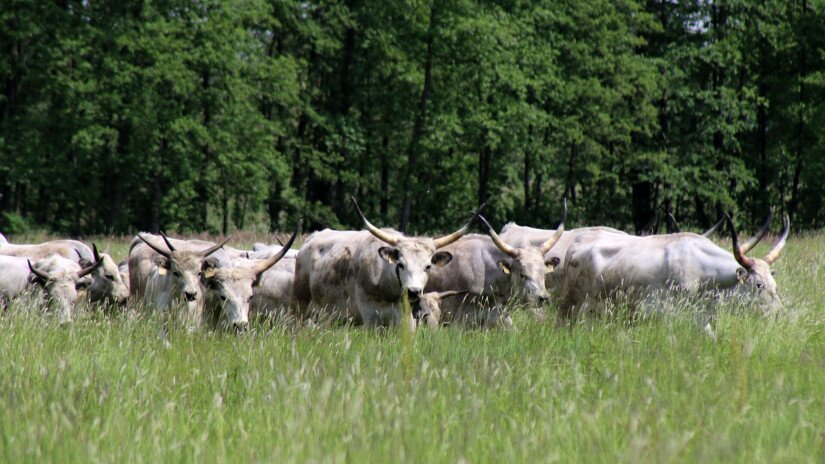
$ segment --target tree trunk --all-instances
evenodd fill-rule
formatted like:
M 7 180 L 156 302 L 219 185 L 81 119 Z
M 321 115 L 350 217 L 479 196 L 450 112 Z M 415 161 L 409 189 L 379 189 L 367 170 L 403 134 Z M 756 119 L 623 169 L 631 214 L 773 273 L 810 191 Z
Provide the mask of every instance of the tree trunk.
M 636 234 L 641 235 L 653 232 L 655 216 L 652 204 L 654 187 L 652 182 L 648 181 L 643 181 L 632 184 L 632 216 Z
M 478 184 L 478 205 L 486 203 L 488 195 L 490 172 L 490 166 L 492 155 L 492 149 L 486 144 L 479 156 L 478 177 L 479 175 Z
M 415 175 L 420 141 L 426 131 L 426 112 L 432 84 L 432 72 L 437 11 L 435 1 L 431 7 L 428 30 L 425 59 L 424 63 L 424 80 L 419 100 L 417 115 L 413 127 L 411 140 L 408 148 L 407 167 L 404 175 L 403 186 L 403 198 L 399 228 L 402 233 L 406 231 L 409 223 L 412 199 L 412 180 Z
M 380 213 L 384 219 L 388 216 L 389 200 L 389 137 L 385 134 L 382 140 L 381 161 L 380 186 Z

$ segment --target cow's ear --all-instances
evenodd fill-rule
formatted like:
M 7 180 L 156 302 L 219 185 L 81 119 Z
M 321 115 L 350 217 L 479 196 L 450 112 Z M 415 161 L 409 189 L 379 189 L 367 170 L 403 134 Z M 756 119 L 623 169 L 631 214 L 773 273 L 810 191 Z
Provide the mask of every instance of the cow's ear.
M 379 255 L 386 261 L 391 264 L 397 263 L 400 257 L 400 252 L 397 248 L 391 247 L 380 247 L 378 250 Z
M 747 278 L 748 272 L 744 268 L 740 267 L 736 270 L 737 275 L 737 279 L 739 283 L 744 283 Z
M 497 261 L 497 264 L 504 274 L 510 274 L 511 264 L 506 260 L 502 259 L 502 260 Z
M 445 251 L 435 252 L 430 262 L 435 265 L 440 267 L 445 265 L 452 261 L 453 257 L 451 253 Z
M 166 257 L 158 255 L 154 259 L 154 263 L 159 269 L 159 275 L 166 275 L 166 274 L 170 267 L 170 260 Z
M 201 273 L 202 271 L 202 277 L 208 279 L 212 278 L 215 274 L 215 269 L 217 269 L 219 263 L 217 257 L 210 257 L 203 260 L 202 266 Z
M 560 261 L 561 260 L 557 257 L 551 257 L 545 261 L 546 267 L 547 272 L 551 272 L 559 265 Z

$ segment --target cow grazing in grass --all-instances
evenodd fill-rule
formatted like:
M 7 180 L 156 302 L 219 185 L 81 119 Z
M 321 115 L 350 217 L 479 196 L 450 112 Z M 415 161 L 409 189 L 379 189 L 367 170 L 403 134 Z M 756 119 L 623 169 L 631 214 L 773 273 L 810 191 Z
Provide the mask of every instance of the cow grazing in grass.
M 87 267 L 83 268 L 75 261 L 56 255 L 44 259 L 33 259 L 11 256 L 0 256 L 0 298 L 5 306 L 10 300 L 16 298 L 29 289 L 39 289 L 44 297 L 55 313 L 61 323 L 71 322 L 80 291 L 92 284 L 89 275 L 102 264 L 99 260 Z
M 459 230 L 441 238 L 421 237 L 409 237 L 390 229 L 379 229 L 369 222 L 353 199 L 357 211 L 367 230 L 358 232 L 325 230 L 314 234 L 304 243 L 296 258 L 294 297 L 299 318 L 318 313 L 371 326 L 399 324 L 402 316 L 402 299 L 405 294 L 414 305 L 424 291 L 431 271 L 450 262 L 452 254 L 440 250 L 464 235 L 476 217 L 477 213 Z
M 732 240 L 732 253 L 724 250 L 708 239 L 698 234 L 686 233 L 641 237 L 598 231 L 580 235 L 569 248 L 565 261 L 565 278 L 560 315 L 564 318 L 587 311 L 595 304 L 619 294 L 629 296 L 633 306 L 654 307 L 663 295 L 682 294 L 691 295 L 736 296 L 743 299 L 751 306 L 769 313 L 781 306 L 770 267 L 778 258 L 788 236 L 790 224 L 786 215 L 781 235 L 772 249 L 763 259 L 746 257 L 748 248 L 739 244 L 737 234 L 732 221 L 727 218 Z

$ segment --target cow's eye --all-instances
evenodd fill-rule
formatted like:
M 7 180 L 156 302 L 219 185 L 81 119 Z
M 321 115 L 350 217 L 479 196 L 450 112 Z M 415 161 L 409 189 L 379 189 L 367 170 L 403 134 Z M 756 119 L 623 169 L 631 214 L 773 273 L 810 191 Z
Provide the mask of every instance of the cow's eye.
M 228 298 L 224 295 L 222 294 L 221 293 L 220 298 L 222 301 L 226 301 L 227 299 Z
M 764 289 L 764 284 L 760 282 L 757 282 L 756 284 L 756 288 L 760 290 Z
M 433 265 L 428 265 L 425 267 L 425 271 L 428 272 L 431 270 L 432 266 Z
M 397 266 L 398 268 L 403 270 L 405 267 L 403 263 L 398 263 Z
M 181 273 L 178 271 L 174 271 L 173 274 L 176 277 L 181 277 Z
M 529 278 L 528 277 L 527 275 L 521 274 L 521 278 L 525 280 Z
M 105 278 L 109 280 L 114 281 L 114 276 L 111 274 L 107 274 L 106 273 Z

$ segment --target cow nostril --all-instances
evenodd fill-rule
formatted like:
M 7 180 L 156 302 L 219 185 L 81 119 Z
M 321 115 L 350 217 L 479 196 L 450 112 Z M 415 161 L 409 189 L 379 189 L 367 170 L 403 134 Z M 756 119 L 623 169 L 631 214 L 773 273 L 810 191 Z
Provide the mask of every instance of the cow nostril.
M 185 292 L 184 295 L 185 295 L 185 299 L 190 302 L 195 300 L 196 298 L 196 293 L 194 292 Z
M 242 321 L 238 322 L 233 323 L 235 330 L 240 333 L 246 331 L 248 327 L 248 322 Z

